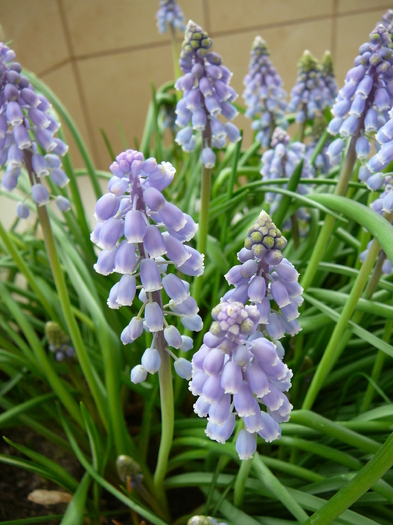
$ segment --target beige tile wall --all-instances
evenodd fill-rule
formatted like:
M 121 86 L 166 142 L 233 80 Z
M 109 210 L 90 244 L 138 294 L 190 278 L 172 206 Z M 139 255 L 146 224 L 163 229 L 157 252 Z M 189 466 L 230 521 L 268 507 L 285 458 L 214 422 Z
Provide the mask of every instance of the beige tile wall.
M 150 81 L 157 85 L 173 78 L 172 59 L 169 36 L 158 34 L 155 23 L 155 13 L 158 7 L 158 0 L 0 0 L 0 21 L 7 40 L 12 40 L 12 46 L 23 66 L 34 71 L 54 90 L 70 111 L 90 149 L 98 168 L 107 169 L 110 160 L 98 129 L 105 129 L 116 152 L 122 151 L 123 146 L 118 130 L 119 122 L 132 146 L 134 137 L 140 139 L 151 92 Z M 319 58 L 326 49 L 331 49 L 335 62 L 337 81 L 342 84 L 346 72 L 351 66 L 360 44 L 367 40 L 368 35 L 387 8 L 393 7 L 393 1 L 367 0 L 178 0 L 186 15 L 202 25 L 213 39 L 215 50 L 222 54 L 224 63 L 235 73 L 231 82 L 238 92 L 242 93 L 242 80 L 247 71 L 250 47 L 255 35 L 259 34 L 264 37 L 270 47 L 272 60 L 283 78 L 288 92 L 296 79 L 297 60 L 306 47 Z M 250 139 L 249 122 L 239 117 L 237 123 L 244 128 L 246 142 Z M 76 165 L 81 166 L 81 159 L 70 138 L 71 152 Z

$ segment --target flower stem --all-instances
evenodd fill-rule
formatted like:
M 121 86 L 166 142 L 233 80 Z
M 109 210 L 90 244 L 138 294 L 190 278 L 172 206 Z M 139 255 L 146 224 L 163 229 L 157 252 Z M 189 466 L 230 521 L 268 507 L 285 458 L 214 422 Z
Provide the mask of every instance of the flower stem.
M 161 438 L 156 468 L 154 476 L 154 484 L 161 499 L 165 498 L 164 485 L 164 479 L 166 474 L 169 456 L 172 444 L 174 428 L 174 404 L 172 378 L 170 356 L 164 349 L 164 345 L 157 342 L 157 348 L 161 357 L 161 365 L 159 371 L 160 397 L 161 405 Z M 164 340 L 162 331 L 158 338 Z M 161 501 L 161 503 L 167 507 L 166 501 Z M 166 509 L 166 514 L 169 512 Z
M 171 34 L 172 54 L 174 71 L 174 75 L 175 79 L 179 78 L 182 74 L 180 69 L 179 62 L 179 56 L 178 45 L 176 39 L 176 33 L 175 29 L 172 24 L 170 24 Z M 176 93 L 178 101 L 181 96 L 181 93 L 180 91 Z
M 249 459 L 241 462 L 240 468 L 236 477 L 234 488 L 234 494 L 233 499 L 235 507 L 241 507 L 244 499 L 244 493 L 245 485 L 247 480 L 253 463 L 253 459 Z
M 94 399 L 102 421 L 107 431 L 109 427 L 109 421 L 106 400 L 102 392 L 92 371 L 92 367 L 82 339 L 80 331 L 72 310 L 66 282 L 62 271 L 48 214 L 45 206 L 37 206 L 37 212 L 43 235 L 44 242 L 62 310 L 68 328 L 69 334 L 85 377 Z M 24 155 L 26 165 L 31 182 L 34 183 L 34 173 L 31 160 L 32 156 L 31 152 L 25 151 Z
M 211 185 L 211 168 L 202 167 L 201 190 L 201 203 L 199 217 L 199 224 L 197 245 L 197 249 L 201 254 L 205 254 L 206 250 L 208 232 L 209 212 Z M 203 281 L 203 276 L 195 278 L 193 292 L 193 296 L 197 303 L 199 302 L 199 298 Z M 202 142 L 210 147 L 211 141 L 211 133 L 210 124 L 208 120 L 205 130 L 203 131 Z
M 379 252 L 381 248 L 378 242 L 374 239 L 364 262 L 354 283 L 350 294 L 348 300 L 341 313 L 340 319 L 337 323 L 314 376 L 305 398 L 302 408 L 310 410 L 322 386 L 325 379 L 334 366 L 340 355 L 344 347 L 345 336 L 343 337 L 349 321 L 356 307 L 358 301 L 365 287 Z M 375 272 L 366 290 L 367 294 L 373 293 L 373 289 L 378 282 L 374 276 L 377 272 Z M 384 217 L 391 221 L 393 217 L 393 212 Z
M 317 271 L 318 265 L 322 258 L 335 224 L 335 218 L 329 214 L 325 216 L 324 224 L 319 234 L 305 273 L 300 283 L 305 290 L 311 285 Z M 349 180 L 350 180 L 356 160 L 356 148 L 357 135 L 355 135 L 350 142 L 346 156 L 334 193 L 336 195 L 345 195 Z
M 377 383 L 380 376 L 386 356 L 386 354 L 379 349 L 372 370 L 371 377 L 374 383 Z M 372 383 L 369 383 L 366 390 L 362 403 L 360 407 L 360 412 L 364 412 L 367 411 L 372 401 L 374 394 L 374 388 Z M 393 320 L 390 319 L 386 321 L 384 331 L 382 338 L 383 341 L 388 342 L 390 341 L 390 339 L 393 327 Z M 378 264 L 379 265 L 381 274 L 382 274 L 381 268 L 386 256 L 385 252 L 381 252 L 379 257 Z M 374 275 L 376 272 L 374 270 Z

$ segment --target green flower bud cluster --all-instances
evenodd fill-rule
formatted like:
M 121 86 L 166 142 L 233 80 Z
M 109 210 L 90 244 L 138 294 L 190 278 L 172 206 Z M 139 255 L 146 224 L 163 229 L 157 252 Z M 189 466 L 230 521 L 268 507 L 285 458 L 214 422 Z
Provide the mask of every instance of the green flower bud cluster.
M 193 56 L 195 53 L 202 58 L 208 53 L 208 49 L 212 46 L 212 40 L 208 35 L 206 31 L 201 31 L 201 28 L 194 23 L 190 21 L 187 26 L 184 38 L 182 45 L 182 49 L 180 54 L 180 58 L 184 59 L 188 56 Z
M 244 245 L 247 249 L 251 250 L 256 257 L 259 258 L 265 255 L 268 250 L 274 252 L 276 251 L 281 252 L 287 244 L 286 238 L 282 236 L 281 232 L 275 225 L 268 214 L 264 211 L 262 211 L 257 220 L 249 229 Z
M 315 72 L 314 74 L 315 76 L 320 69 L 319 67 L 318 60 L 307 50 L 305 50 L 299 61 L 298 66 L 299 71 L 301 72 L 308 73 Z
M 334 75 L 334 70 L 332 56 L 329 50 L 326 50 L 322 58 L 321 63 L 322 72 L 324 76 L 329 75 Z

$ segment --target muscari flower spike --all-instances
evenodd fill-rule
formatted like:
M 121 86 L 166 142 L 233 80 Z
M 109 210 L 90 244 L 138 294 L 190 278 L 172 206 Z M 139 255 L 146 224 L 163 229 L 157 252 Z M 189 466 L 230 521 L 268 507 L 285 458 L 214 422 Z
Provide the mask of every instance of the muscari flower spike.
M 312 178 L 312 173 L 311 166 L 308 159 L 305 155 L 306 148 L 304 144 L 300 142 L 290 142 L 290 137 L 286 131 L 278 127 L 274 131 L 271 143 L 271 148 L 262 155 L 262 160 L 263 166 L 260 172 L 262 175 L 262 180 L 270 180 L 273 184 L 275 179 L 284 178 L 290 178 L 294 170 L 301 160 L 304 159 L 304 161 L 301 178 Z M 276 210 L 282 198 L 282 195 L 270 192 L 265 193 L 265 202 L 270 205 L 269 212 L 271 215 Z M 299 219 L 304 222 L 308 222 L 309 216 L 304 208 L 301 208 L 296 212 Z M 309 190 L 305 185 L 299 184 L 296 190 L 302 194 L 307 194 Z M 284 228 L 290 227 L 289 222 Z
M 236 142 L 240 140 L 240 133 L 237 127 L 230 122 L 224 123 L 218 118 L 220 115 L 229 120 L 237 116 L 238 112 L 232 103 L 237 98 L 237 94 L 229 84 L 232 73 L 222 63 L 221 55 L 208 50 L 212 47 L 212 41 L 206 32 L 193 21 L 188 21 L 179 61 L 180 67 L 184 75 L 177 80 L 175 85 L 176 89 L 183 91 L 183 98 L 177 103 L 176 112 L 177 116 L 176 123 L 182 129 L 178 132 L 175 140 L 185 151 L 190 152 L 194 150 L 197 140 L 197 132 L 202 132 L 202 152 L 201 159 L 203 164 L 207 169 L 215 166 L 215 155 L 211 147 L 220 149 L 225 147 L 227 137 L 230 142 Z
M 194 395 L 199 396 L 193 408 L 199 417 L 208 417 L 206 434 L 212 439 L 224 444 L 234 431 L 236 415 L 242 418 L 244 425 L 237 438 L 236 449 L 241 459 L 251 459 L 256 449 L 256 433 L 269 443 L 281 436 L 280 423 L 288 421 L 292 407 L 285 393 L 291 386 L 292 371 L 282 361 L 285 352 L 279 341 L 286 333 L 293 336 L 299 332 L 300 327 L 297 321 L 299 307 L 302 303 L 302 289 L 298 282 L 299 275 L 293 265 L 283 257 L 282 251 L 288 242 L 263 210 L 257 220 L 249 230 L 244 247 L 238 254 L 240 265 L 234 266 L 225 276 L 228 283 L 235 287 L 225 294 L 220 303 L 212 311 L 213 323 L 204 337 L 203 344 L 192 358 L 193 376 L 188 387 Z M 278 306 L 276 311 L 271 308 L 272 302 Z M 266 405 L 267 411 L 261 410 L 260 404 Z
M 108 184 L 109 191 L 98 200 L 94 211 L 98 221 L 90 239 L 102 249 L 94 268 L 98 273 L 106 275 L 116 272 L 122 274 L 120 281 L 113 286 L 109 294 L 108 306 L 114 309 L 132 305 L 138 289 L 141 308 L 121 334 L 122 344 L 130 344 L 140 337 L 144 330 L 152 334 L 152 344 L 142 356 L 142 363 L 131 370 L 131 379 L 135 384 L 144 381 L 148 372 L 153 374 L 160 368 L 161 360 L 159 350 L 166 350 L 175 360 L 175 370 L 182 378 L 190 378 L 191 365 L 185 358 L 178 358 L 169 350 L 168 346 L 185 351 L 192 349 L 192 338 L 180 334 L 176 326 L 168 324 L 168 317 L 179 318 L 185 329 L 197 331 L 203 327 L 196 302 L 189 294 L 189 284 L 167 269 L 173 268 L 189 276 L 199 276 L 204 272 L 203 257 L 198 251 L 184 243 L 193 238 L 198 227 L 191 217 L 166 200 L 162 192 L 172 182 L 175 172 L 174 166 L 167 162 L 157 163 L 154 157 L 144 160 L 142 152 L 127 150 L 116 157 L 110 168 L 113 175 Z M 162 287 L 168 297 L 168 303 L 163 305 Z
M 349 70 L 346 76 L 345 84 L 339 92 L 332 110 L 334 117 L 329 123 L 328 130 L 332 135 L 341 135 L 329 145 L 328 153 L 332 165 L 341 162 L 346 137 L 352 137 L 356 139 L 356 156 L 362 161 L 367 159 L 371 151 L 371 145 L 369 137 L 386 124 L 389 118 L 388 111 L 392 108 L 393 100 L 393 65 L 392 42 L 386 28 L 380 23 L 370 34 L 370 41 L 360 46 L 358 55 L 355 59 L 353 68 Z M 380 154 L 380 166 L 384 163 L 386 148 Z M 372 169 L 377 172 L 380 168 L 377 162 Z
M 319 140 L 326 129 L 327 123 L 326 119 L 323 115 L 319 115 L 314 119 L 310 135 L 309 134 L 310 141 L 306 143 L 306 149 L 305 154 L 309 162 L 315 150 L 315 148 Z M 319 171 L 320 174 L 327 175 L 332 168 L 331 166 L 329 157 L 327 153 L 329 146 L 332 141 L 329 137 L 325 143 L 322 149 L 315 159 L 314 164 L 310 166 L 311 171 L 315 177 L 315 169 Z
M 251 52 L 251 56 L 248 73 L 245 77 L 243 82 L 245 89 L 243 95 L 247 109 L 244 115 L 252 119 L 256 117 L 258 118 L 252 122 L 252 129 L 257 130 L 256 139 L 264 147 L 268 147 L 271 140 L 273 131 L 276 126 L 286 127 L 287 123 L 284 117 L 287 106 L 286 99 L 286 91 L 282 88 L 283 82 L 275 67 L 273 66 L 269 57 L 270 54 L 265 41 L 258 35 L 254 40 Z
M 160 0 L 159 9 L 156 14 L 157 24 L 158 29 L 159 33 L 165 33 L 169 25 L 173 29 L 171 30 L 177 29 L 183 32 L 185 30 L 184 15 L 180 7 L 175 0 Z
M 55 354 L 55 359 L 58 361 L 62 361 L 68 358 L 72 358 L 75 354 L 75 349 L 71 346 L 69 338 L 61 328 L 57 322 L 50 321 L 45 324 L 45 334 L 47 339 L 49 350 Z
M 334 72 L 333 62 L 331 53 L 327 50 L 324 54 L 321 61 L 321 77 L 325 86 L 324 93 L 324 97 L 326 100 L 326 106 L 332 106 L 337 96 L 338 92 L 338 88 L 335 77 Z
M 307 49 L 299 60 L 298 67 L 298 75 L 296 83 L 291 92 L 291 98 L 288 107 L 288 111 L 296 113 L 295 119 L 297 123 L 302 123 L 309 119 L 314 119 L 318 112 L 323 112 L 327 105 L 326 93 L 327 87 L 319 65 L 317 60 Z
M 393 34 L 393 11 L 392 9 L 388 9 L 382 17 L 382 21 L 381 22 L 382 24 L 386 29 L 389 34 L 390 38 L 392 38 Z
M 70 181 L 62 169 L 60 157 L 67 153 L 68 147 L 63 141 L 54 137 L 60 126 L 50 113 L 51 105 L 43 95 L 36 93 L 34 88 L 22 73 L 22 69 L 19 63 L 14 61 L 15 57 L 14 51 L 4 44 L 0 42 L 0 167 L 6 166 L 4 175 L 1 182 L 2 190 L 12 191 L 17 185 L 24 164 L 28 169 L 32 186 L 32 198 L 39 207 L 50 203 L 51 196 L 47 188 L 42 182 L 45 177 L 49 176 L 54 184 L 62 188 Z M 29 214 L 29 209 L 25 201 L 17 203 L 17 215 L 21 218 L 27 218 Z M 69 201 L 64 196 L 57 196 L 55 201 L 59 209 L 64 212 L 70 209 Z
M 362 166 L 359 170 L 359 179 L 367 184 L 368 188 L 372 191 L 377 191 L 382 190 L 382 193 L 369 206 L 379 214 L 390 213 L 393 211 L 393 178 L 391 173 L 384 173 L 380 170 L 385 169 L 393 159 L 393 118 L 390 118 L 386 124 L 380 128 L 376 135 L 376 139 L 379 146 L 378 153 L 371 158 L 366 166 Z M 392 263 L 389 259 L 385 259 L 382 266 L 382 272 L 387 275 L 391 274 L 393 269 Z M 368 242 L 367 249 L 360 254 L 360 260 L 364 262 L 373 241 Z M 392 115 L 392 110 L 389 114 Z

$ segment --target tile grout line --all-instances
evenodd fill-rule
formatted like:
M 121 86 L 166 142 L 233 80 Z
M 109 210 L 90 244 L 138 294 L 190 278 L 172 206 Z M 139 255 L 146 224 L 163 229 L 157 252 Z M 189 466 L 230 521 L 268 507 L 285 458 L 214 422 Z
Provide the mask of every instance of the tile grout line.
M 72 68 L 81 105 L 83 115 L 87 129 L 88 136 L 92 150 L 92 153 L 97 166 L 99 162 L 95 140 L 88 108 L 83 86 L 73 48 L 71 36 L 68 25 L 63 5 L 61 0 L 57 0 L 61 21 L 65 35 L 69 56 L 69 61 Z
M 210 36 L 213 38 L 218 37 L 251 32 L 267 29 L 271 29 L 289 26 L 293 26 L 305 23 L 324 20 L 333 18 L 334 14 L 327 14 L 325 15 L 319 15 L 311 17 L 307 17 L 295 20 L 289 20 L 262 25 L 223 31 L 211 32 Z M 386 6 L 378 6 L 376 7 L 361 9 L 344 13 L 336 13 L 337 18 L 350 16 L 360 14 L 365 14 L 387 9 Z
M 87 60 L 93 58 L 98 58 L 104 56 L 110 56 L 118 54 L 122 54 L 130 52 L 141 51 L 151 49 L 156 49 L 162 47 L 167 47 L 171 46 L 171 41 L 165 41 L 163 42 L 155 42 L 144 44 L 119 48 L 116 48 L 112 50 L 106 50 L 100 51 L 84 54 L 79 55 L 74 58 L 77 60 Z M 181 43 L 183 39 L 176 39 Z
M 70 63 L 70 58 L 68 57 L 57 63 L 42 71 L 37 73 L 37 76 L 41 78 L 42 78 L 46 75 L 55 71 L 62 68 L 64 66 L 65 66 Z
M 269 24 L 225 31 L 209 33 L 211 37 L 218 37 L 255 31 L 280 27 L 290 26 L 327 19 L 339 18 L 359 14 L 371 13 L 385 9 L 386 6 L 380 6 L 375 8 L 371 8 L 343 13 L 337 13 L 300 19 L 291 21 L 291 20 Z M 92 59 L 126 53 L 169 46 L 170 41 L 155 42 L 112 49 L 114 50 L 106 50 L 78 55 L 74 55 L 54 65 L 40 73 L 39 76 L 45 75 L 65 65 L 69 62 Z M 204 16 L 204 23 L 210 25 L 208 18 Z

